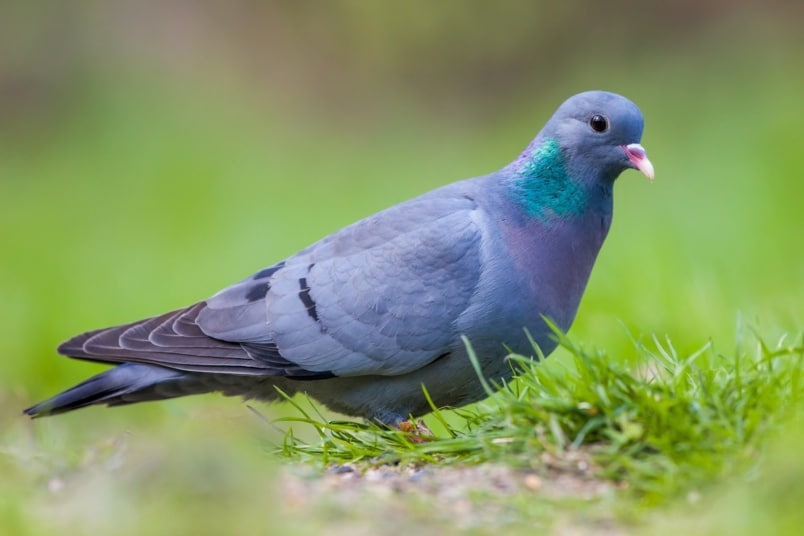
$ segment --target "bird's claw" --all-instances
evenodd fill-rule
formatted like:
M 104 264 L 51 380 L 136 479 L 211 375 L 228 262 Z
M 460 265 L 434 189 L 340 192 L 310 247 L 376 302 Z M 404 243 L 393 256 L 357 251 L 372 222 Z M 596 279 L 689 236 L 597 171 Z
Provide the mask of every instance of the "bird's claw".
M 404 420 L 398 423 L 397 429 L 409 435 L 411 440 L 416 443 L 423 443 L 430 440 L 434 435 L 430 429 L 426 425 L 423 420 L 419 419 L 420 420 Z

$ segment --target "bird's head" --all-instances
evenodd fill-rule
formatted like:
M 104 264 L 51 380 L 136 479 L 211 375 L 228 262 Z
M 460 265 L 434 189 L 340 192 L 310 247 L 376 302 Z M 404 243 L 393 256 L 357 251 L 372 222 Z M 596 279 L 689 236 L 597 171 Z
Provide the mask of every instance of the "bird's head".
M 654 176 L 653 166 L 640 143 L 644 124 L 642 113 L 634 103 L 622 96 L 604 91 L 588 91 L 569 98 L 558 109 L 546 125 L 539 137 L 543 139 L 555 139 L 561 147 L 568 173 L 573 177 L 612 181 L 624 170 L 630 168 L 637 169 L 652 180 Z

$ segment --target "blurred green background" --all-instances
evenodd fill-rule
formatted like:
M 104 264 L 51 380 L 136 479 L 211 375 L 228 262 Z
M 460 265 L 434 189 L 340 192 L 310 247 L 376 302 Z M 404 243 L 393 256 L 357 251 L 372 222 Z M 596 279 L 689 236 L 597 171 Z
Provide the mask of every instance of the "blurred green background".
M 628 334 L 669 336 L 682 352 L 711 341 L 726 352 L 733 348 L 738 318 L 771 340 L 804 327 L 804 157 L 801 124 L 804 120 L 803 9 L 798 2 L 679 1 L 670 3 L 477 1 L 189 2 L 29 2 L 5 0 L 0 7 L 0 340 L 4 360 L 0 380 L 0 526 L 40 534 L 60 525 L 90 532 L 111 527 L 138 534 L 182 505 L 184 516 L 160 527 L 215 532 L 220 527 L 203 512 L 215 504 L 224 527 L 264 526 L 272 469 L 256 438 L 265 428 L 239 401 L 212 396 L 110 410 L 95 409 L 32 424 L 18 415 L 22 408 L 99 370 L 96 366 L 55 356 L 55 345 L 77 332 L 156 314 L 203 298 L 352 221 L 450 181 L 491 172 L 513 159 L 566 97 L 591 88 L 624 93 L 641 107 L 647 121 L 643 142 L 656 168 L 655 184 L 630 171 L 617 181 L 615 219 L 570 336 L 585 345 L 629 354 Z M 171 498 L 160 502 L 154 495 L 169 481 Z M 116 462 L 121 441 L 128 446 L 126 462 Z M 259 406 L 270 418 L 288 409 Z M 256 519 L 242 514 L 253 506 Z

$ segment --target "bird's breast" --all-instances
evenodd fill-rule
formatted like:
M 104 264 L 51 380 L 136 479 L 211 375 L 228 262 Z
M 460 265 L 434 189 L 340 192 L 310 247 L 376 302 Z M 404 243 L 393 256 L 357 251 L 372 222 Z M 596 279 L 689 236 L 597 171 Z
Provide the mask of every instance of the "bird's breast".
M 596 258 L 607 233 L 611 221 L 610 213 L 585 215 L 575 220 L 557 222 L 549 225 L 533 220 L 522 223 L 501 225 L 497 245 L 499 251 L 488 252 L 497 258 L 490 263 L 496 273 L 487 283 L 501 299 L 493 300 L 493 309 L 488 312 L 499 333 L 505 333 L 505 343 L 513 347 L 529 345 L 523 328 L 527 328 L 541 345 L 547 345 L 547 329 L 542 317 L 548 317 L 563 330 L 568 330 L 573 321 Z M 528 351 L 527 346 L 520 351 Z

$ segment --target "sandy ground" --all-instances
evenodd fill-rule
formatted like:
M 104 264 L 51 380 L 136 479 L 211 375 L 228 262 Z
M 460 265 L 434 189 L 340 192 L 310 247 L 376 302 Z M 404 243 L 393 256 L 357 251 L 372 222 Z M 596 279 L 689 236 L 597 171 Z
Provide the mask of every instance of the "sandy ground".
M 544 453 L 535 464 L 539 470 L 520 470 L 496 464 L 461 466 L 401 466 L 385 465 L 362 469 L 350 464 L 331 466 L 324 474 L 311 468 L 295 467 L 284 469 L 280 479 L 282 510 L 292 516 L 314 511 L 319 515 L 323 512 L 330 520 L 329 528 L 336 533 L 367 534 L 384 520 L 390 534 L 409 533 L 411 524 L 419 524 L 418 534 L 438 533 L 446 528 L 462 530 L 514 527 L 529 523 L 548 529 L 547 533 L 576 534 L 618 534 L 617 524 L 612 516 L 596 514 L 588 518 L 585 508 L 555 508 L 556 503 L 603 502 L 615 492 L 615 484 L 594 478 L 592 466 L 582 453 L 569 453 L 558 459 Z M 562 510 L 581 512 L 580 517 L 559 514 Z

